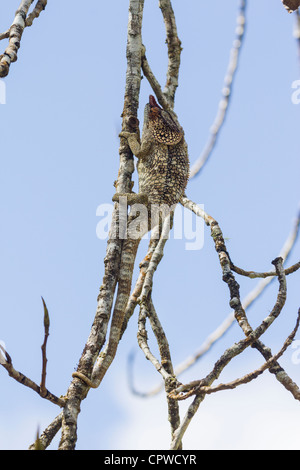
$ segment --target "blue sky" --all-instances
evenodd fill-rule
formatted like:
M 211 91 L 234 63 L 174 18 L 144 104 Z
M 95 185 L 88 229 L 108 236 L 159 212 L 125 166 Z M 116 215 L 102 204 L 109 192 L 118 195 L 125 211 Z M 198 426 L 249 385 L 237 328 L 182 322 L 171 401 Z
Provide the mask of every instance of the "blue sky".
M 43 335 L 41 295 L 45 298 L 50 314 L 51 325 L 48 347 L 47 387 L 56 395 L 65 394 L 89 333 L 96 307 L 96 300 L 102 279 L 106 241 L 96 238 L 97 206 L 111 201 L 119 162 L 118 151 L 125 80 L 128 0 L 115 0 L 112 13 L 111 2 L 89 0 L 84 8 L 66 0 L 49 3 L 45 11 L 24 33 L 18 58 L 4 82 L 6 87 L 6 105 L 0 105 L 1 131 L 0 211 L 1 217 L 0 317 L 1 321 L 0 340 L 4 342 L 16 368 L 39 383 Z M 227 118 L 212 156 L 201 175 L 188 183 L 187 195 L 206 209 L 220 224 L 232 259 L 238 266 L 259 271 L 268 270 L 290 231 L 299 206 L 299 124 L 300 106 L 292 103 L 292 83 L 299 78 L 299 63 L 293 31 L 296 15 L 289 15 L 278 1 L 249 2 L 246 35 Z M 186 136 L 191 164 L 200 155 L 216 113 L 234 34 L 238 0 L 207 2 L 173 0 L 178 29 L 183 48 L 181 68 L 175 108 Z M 78 449 L 169 448 L 169 433 L 164 395 L 146 400 L 130 395 L 127 382 L 127 362 L 129 353 L 136 352 L 135 383 L 138 390 L 147 391 L 159 382 L 158 376 L 136 345 L 136 314 L 125 335 L 116 359 L 100 389 L 91 391 L 83 403 L 79 420 Z M 168 337 L 174 364 L 191 355 L 229 313 L 229 297 L 209 232 L 206 228 L 203 249 L 195 251 L 186 250 L 186 240 L 170 240 L 156 277 L 153 295 L 155 305 Z M 185 448 L 299 448 L 299 429 L 293 425 L 300 416 L 299 404 L 267 373 L 248 386 L 206 398 L 186 436 Z M 25 448 L 33 441 L 37 427 L 44 429 L 58 413 L 58 409 L 8 377 L 4 369 L 0 371 L 1 396 L 0 409 L 0 449 Z M 143 40 L 149 62 L 158 79 L 164 84 L 167 61 L 164 26 L 157 2 L 145 1 Z M 298 273 L 288 278 L 288 300 L 282 314 L 263 339 L 276 353 L 294 326 L 299 303 L 299 277 Z M 235 325 L 204 359 L 181 377 L 182 382 L 204 377 L 224 350 L 243 336 Z M 260 366 L 263 360 L 255 351 L 250 350 L 230 364 L 221 377 L 222 381 L 232 380 Z M 272 308 L 278 287 L 274 282 L 249 312 L 250 323 L 256 327 Z M 8 29 L 20 0 L 0 1 L 0 32 Z M 280 362 L 296 382 L 300 382 L 300 365 L 293 362 L 291 349 Z M 239 279 L 242 299 L 256 284 L 257 280 Z M 140 115 L 151 90 L 145 78 L 142 82 Z M 299 240 L 288 263 L 299 261 Z M 147 246 L 142 242 L 138 257 L 142 259 Z M 251 415 L 247 426 L 241 419 Z M 1 52 L 6 46 L 6 41 L 1 41 Z

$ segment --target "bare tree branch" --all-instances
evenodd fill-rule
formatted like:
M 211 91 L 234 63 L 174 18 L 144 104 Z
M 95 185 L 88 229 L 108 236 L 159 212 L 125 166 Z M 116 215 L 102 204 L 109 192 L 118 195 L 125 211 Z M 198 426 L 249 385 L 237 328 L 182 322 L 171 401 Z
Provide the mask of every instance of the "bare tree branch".
M 260 375 L 266 370 L 270 368 L 283 354 L 293 341 L 299 326 L 300 316 L 300 309 L 299 309 L 295 328 L 285 341 L 282 347 L 278 353 L 266 361 L 261 367 L 250 373 L 240 378 L 234 380 L 225 384 L 221 383 L 213 387 L 201 385 L 201 381 L 189 384 L 189 388 L 192 384 L 192 389 L 184 395 L 181 394 L 183 390 L 184 392 L 185 386 L 181 386 L 176 389 L 172 394 L 173 398 L 178 400 L 185 399 L 194 394 L 209 394 L 225 390 L 230 390 L 235 388 L 240 385 L 248 383 L 255 379 Z M 300 399 L 300 394 L 298 389 L 298 399 Z
M 13 367 L 12 360 L 10 356 L 4 348 L 0 344 L 0 349 L 4 352 L 5 356 L 1 355 L 0 365 L 2 365 L 7 371 L 10 377 L 11 377 L 23 385 L 33 390 L 39 395 L 44 398 L 61 407 L 65 406 L 66 402 L 64 398 L 59 398 L 46 389 L 41 391 L 41 387 L 37 385 L 37 384 L 22 373 L 18 371 Z
M 225 319 L 223 323 L 210 335 L 200 348 L 198 352 L 191 358 L 188 359 L 187 363 L 184 363 L 176 368 L 176 376 L 189 366 L 190 366 L 206 352 L 210 349 L 210 348 L 219 338 L 223 336 L 234 321 L 234 314 L 230 313 Z M 300 221 L 300 212 L 299 210 L 293 224 L 291 231 L 286 240 L 277 257 L 282 257 L 286 262 L 292 250 L 299 235 Z M 269 277 L 270 278 L 265 278 L 242 300 L 242 305 L 245 310 L 259 297 L 268 285 L 272 282 L 273 278 Z M 181 201 L 183 206 L 193 211 L 197 215 L 203 218 L 208 226 L 213 219 L 209 216 L 198 206 L 187 198 L 185 196 Z M 289 274 L 296 266 L 298 270 L 298 262 L 297 264 L 285 270 L 285 275 Z M 231 259 L 230 261 L 230 268 L 233 269 Z
M 146 57 L 146 50 L 145 46 L 143 46 L 142 57 L 142 68 L 143 72 L 156 96 L 158 101 L 162 107 L 166 110 L 170 110 L 172 109 L 172 105 L 170 104 L 168 100 L 165 96 L 160 85 L 160 84 L 153 73 Z
M 184 399 L 191 395 L 190 391 L 192 388 L 192 394 L 197 394 L 198 390 L 202 390 L 202 386 L 206 386 L 206 387 L 219 378 L 220 374 L 233 358 L 240 354 L 248 347 L 252 345 L 264 334 L 281 312 L 285 303 L 286 297 L 286 284 L 284 272 L 282 266 L 282 258 L 278 258 L 271 262 L 275 265 L 278 272 L 279 284 L 279 290 L 276 302 L 271 312 L 255 330 L 251 330 L 247 335 L 246 338 L 233 345 L 232 347 L 228 348 L 216 363 L 212 371 L 205 379 L 194 381 L 189 384 L 180 386 L 174 391 L 172 395 L 174 399 L 178 399 L 178 393 L 182 394 L 183 392 L 188 391 L 189 393 L 179 398 Z M 273 358 L 273 363 L 277 360 Z
M 42 299 L 44 310 L 44 341 L 41 347 L 42 351 L 42 371 L 40 388 L 41 390 L 41 396 L 45 395 L 47 393 L 46 386 L 46 373 L 47 359 L 46 350 L 47 342 L 49 335 L 49 331 L 50 323 L 48 310 L 45 302 L 43 298 Z
M 177 380 L 174 373 L 169 346 L 166 335 L 160 322 L 151 297 L 153 281 L 153 276 L 163 256 L 163 250 L 168 237 L 169 232 L 172 226 L 173 214 L 171 214 L 164 220 L 160 238 L 149 264 L 145 278 L 139 301 L 141 306 L 138 323 L 138 344 L 144 353 L 146 358 L 151 361 L 155 368 L 162 376 L 164 381 L 167 397 L 169 420 L 171 427 L 171 438 L 173 439 L 176 430 L 180 424 L 179 407 L 177 403 L 168 396 L 173 391 L 177 384 Z M 148 316 L 150 324 L 158 345 L 160 354 L 160 361 L 153 355 L 149 347 L 147 339 L 146 322 Z
M 9 30 L 9 44 L 8 46 L 2 55 L 0 55 L 0 77 L 4 77 L 8 75 L 9 71 L 10 63 L 17 61 L 17 56 L 18 50 L 20 46 L 21 39 L 25 26 L 26 17 L 29 9 L 34 0 L 22 0 L 20 6 L 16 12 L 14 20 Z M 6 37 L 7 32 L 5 32 L 1 39 Z
M 178 376 L 191 367 L 207 353 L 217 341 L 223 337 L 235 321 L 234 313 L 232 310 L 224 320 L 203 342 L 197 351 L 184 360 L 175 367 L 175 375 Z M 242 305 L 245 310 L 248 308 L 257 300 L 274 278 L 270 275 L 277 276 L 276 272 L 274 271 L 267 273 L 270 277 L 266 276 L 263 280 L 258 283 L 256 287 L 249 292 L 242 301 Z M 297 214 L 291 230 L 278 255 L 286 261 L 288 258 L 294 246 L 299 234 L 300 218 L 300 210 Z M 203 217 L 207 224 L 209 221 L 208 216 L 195 204 L 186 197 L 183 197 L 181 201 L 183 206 L 193 211 L 199 216 Z M 135 389 L 131 380 L 130 384 L 132 392 L 137 395 L 145 398 L 146 397 L 152 396 L 160 392 L 163 384 L 160 384 L 147 392 L 141 392 Z M 296 266 L 298 270 L 298 263 L 284 270 L 285 275 L 290 274 L 296 270 Z M 261 352 L 268 350 L 268 357 L 272 356 L 267 347 L 262 347 Z M 235 269 L 239 270 L 240 268 L 233 267 L 232 262 L 231 263 L 231 269 L 235 271 Z M 264 357 L 266 358 L 266 353 L 264 353 Z M 251 271 L 249 273 L 255 273 Z M 295 393 L 297 396 L 297 391 Z
M 5 31 L 6 32 L 0 33 L 0 41 L 9 37 L 9 29 Z
M 248 277 L 252 279 L 257 278 L 264 278 L 277 276 L 275 271 L 263 272 L 259 273 L 259 272 L 250 271 L 246 271 L 236 266 L 232 263 L 231 264 L 231 269 L 238 274 L 239 274 L 243 276 Z M 286 269 L 285 270 L 285 275 L 288 275 L 293 273 L 297 271 L 300 267 L 300 262 L 298 262 Z
M 47 4 L 47 0 L 38 0 L 33 10 L 28 16 L 26 19 L 25 25 L 26 27 L 31 26 L 34 20 L 34 19 L 38 18 L 41 12 L 46 9 Z
M 281 312 L 286 299 L 286 283 L 281 258 L 278 258 L 273 261 L 278 274 L 279 290 L 276 302 L 271 312 L 255 330 L 248 331 L 248 325 L 245 326 L 245 319 L 239 318 L 240 310 L 236 310 L 236 318 L 239 323 L 247 332 L 246 338 L 236 343 L 231 347 L 227 349 L 221 357 L 215 364 L 213 370 L 203 379 L 199 381 L 194 381 L 189 384 L 180 386 L 170 394 L 170 398 L 178 399 L 178 393 L 182 394 L 186 391 L 188 392 L 184 397 L 186 398 L 191 395 L 191 388 L 195 393 L 198 387 L 206 386 L 210 386 L 214 381 L 218 379 L 223 370 L 233 358 L 240 354 L 248 347 L 255 344 L 261 335 L 266 331 Z M 173 441 L 171 444 L 171 450 L 177 449 L 187 428 L 201 403 L 205 397 L 205 393 L 199 393 L 190 406 L 181 424 L 175 432 Z M 231 295 L 231 303 L 234 298 L 235 308 L 238 308 L 238 296 L 232 298 L 232 293 L 236 294 L 236 286 L 230 284 L 232 283 L 226 271 L 226 265 L 222 265 L 222 270 L 226 272 L 224 281 L 228 283 Z
M 159 6 L 161 10 L 165 25 L 167 39 L 166 40 L 168 48 L 168 66 L 166 84 L 164 90 L 164 94 L 167 98 L 173 108 L 176 90 L 178 86 L 178 80 L 180 64 L 181 48 L 181 42 L 178 37 L 175 17 L 171 2 L 170 0 L 159 0 Z
M 27 17 L 25 21 L 25 27 L 31 26 L 35 18 L 39 17 L 41 11 L 45 9 L 47 4 L 47 0 L 38 0 L 33 10 Z M 6 32 L 0 33 L 0 41 L 2 40 L 10 37 L 10 28 L 5 31 Z M 4 55 L 0 55 L 0 60 L 2 56 Z
M 296 13 L 296 19 L 294 29 L 294 36 L 297 42 L 298 54 L 298 59 L 300 64 L 300 13 L 299 8 Z
M 215 146 L 222 127 L 225 121 L 231 96 L 232 96 L 232 89 L 234 80 L 238 67 L 241 48 L 245 36 L 246 12 L 247 0 L 240 0 L 240 4 L 236 22 L 237 22 L 236 31 L 236 36 L 233 42 L 232 48 L 230 52 L 230 57 L 228 66 L 224 81 L 224 85 L 222 91 L 222 97 L 219 103 L 217 113 L 214 121 L 210 129 L 210 135 L 206 144 L 200 155 L 191 168 L 190 175 L 190 179 L 198 175 L 210 157 Z
M 96 359 L 104 343 L 118 276 L 120 257 L 122 246 L 122 239 L 116 235 L 117 231 L 117 211 L 115 207 L 105 261 L 105 272 L 98 300 L 98 306 L 91 332 L 79 362 L 77 372 L 86 377 L 90 377 Z M 143 14 L 144 0 L 130 0 L 127 43 L 127 67 L 123 119 L 123 128 L 127 126 L 127 117 L 137 114 L 141 76 L 141 52 L 142 48 L 141 35 L 141 30 Z M 72 381 L 67 393 L 67 405 L 64 409 L 64 414 L 62 428 L 62 434 L 59 449 L 66 450 L 74 450 L 77 439 L 77 417 L 80 410 L 80 404 L 87 394 L 89 386 L 76 375 Z M 126 140 L 122 139 L 120 150 L 120 165 L 117 184 L 117 191 L 121 193 L 129 193 L 131 189 L 131 176 L 134 170 L 132 154 Z
M 46 389 L 47 357 L 46 350 L 49 333 L 49 313 L 43 298 L 44 312 L 44 341 L 42 345 L 42 369 L 40 386 L 20 372 L 14 369 L 10 355 L 0 345 L 0 363 L 15 380 L 32 389 L 42 397 L 63 408 L 63 410 L 28 449 L 41 450 L 48 447 L 56 434 L 61 428 L 60 450 L 75 450 L 77 438 L 77 421 L 82 401 L 86 398 L 90 388 L 94 388 L 99 385 L 114 358 L 116 350 L 110 347 L 113 342 L 118 344 L 137 305 L 141 305 L 138 322 L 138 343 L 143 352 L 163 378 L 168 408 L 168 415 L 171 426 L 171 449 L 181 449 L 184 434 L 205 396 L 218 391 L 232 389 L 255 379 L 266 370 L 273 374 L 280 383 L 300 402 L 300 389 L 277 362 L 294 338 L 300 322 L 300 308 L 295 327 L 277 354 L 273 355 L 270 349 L 259 340 L 282 311 L 286 300 L 286 276 L 300 269 L 300 261 L 284 270 L 283 263 L 292 248 L 299 232 L 300 212 L 292 233 L 284 247 L 283 254 L 273 261 L 276 270 L 261 272 L 243 270 L 232 262 L 220 227 L 216 220 L 184 196 L 180 202 L 203 219 L 210 228 L 221 269 L 222 279 L 228 286 L 230 298 L 229 305 L 234 311 L 205 342 L 198 353 L 184 365 L 184 369 L 202 355 L 224 334 L 235 319 L 245 335 L 243 339 L 229 347 L 216 362 L 207 377 L 181 385 L 174 372 L 168 340 L 152 301 L 152 292 L 154 284 L 154 274 L 163 256 L 165 244 L 170 230 L 167 217 L 162 225 L 159 239 L 151 238 L 146 256 L 142 262 L 138 279 L 131 294 L 131 283 L 138 243 L 123 241 L 120 231 L 127 213 L 120 214 L 117 203 L 114 208 L 104 264 L 104 277 L 97 300 L 97 308 L 92 327 L 72 380 L 65 396 L 58 398 Z M 162 107 L 173 113 L 175 95 L 178 84 L 181 54 L 181 42 L 178 36 L 175 18 L 171 0 L 158 0 L 165 26 L 168 60 L 165 86 L 163 90 L 151 69 L 146 57 L 146 50 L 142 43 L 142 27 L 144 0 L 129 0 L 129 10 L 127 44 L 127 65 L 123 112 L 122 129 L 126 133 L 131 132 L 137 121 L 142 70 Z M 191 171 L 191 179 L 199 173 L 211 155 L 227 115 L 234 80 L 239 63 L 241 47 L 245 36 L 246 10 L 247 0 L 239 0 L 236 32 L 217 114 L 207 143 Z M 22 0 L 10 28 L 0 34 L 0 40 L 9 38 L 8 46 L 0 58 L 0 78 L 9 74 L 10 63 L 16 62 L 24 29 L 32 24 L 47 4 L 47 0 L 36 0 L 32 13 L 27 13 L 35 0 Z M 233 358 L 243 353 L 249 346 L 257 349 L 265 359 L 265 363 L 254 371 L 230 382 L 212 386 Z M 259 326 L 253 329 L 247 318 L 246 309 L 275 277 L 280 282 L 275 306 Z M 133 156 L 126 138 L 122 138 L 119 149 L 120 163 L 118 177 L 115 186 L 118 194 L 128 194 L 132 191 Z M 241 302 L 240 289 L 233 273 L 251 278 L 263 278 L 262 282 Z M 159 358 L 153 354 L 148 341 L 146 325 L 148 319 L 159 349 Z M 181 424 L 180 422 L 179 401 L 195 395 Z M 289 12 L 299 8 L 299 0 L 281 0 Z M 115 293 L 118 285 L 118 290 L 114 307 L 108 341 L 104 349 Z M 299 45 L 300 16 L 297 10 L 298 40 Z
M 62 422 L 63 412 L 61 412 L 44 431 L 39 437 L 39 442 L 41 447 L 45 450 L 51 443 L 53 439 L 57 433 L 61 428 Z M 28 450 L 36 450 L 35 446 L 35 442 L 34 444 L 30 445 Z
M 245 311 L 239 297 L 239 287 L 231 271 L 231 262 L 225 244 L 221 229 L 215 220 L 211 216 L 207 214 L 198 206 L 185 198 L 182 198 L 181 202 L 192 210 L 198 215 L 202 217 L 211 228 L 211 234 L 215 244 L 215 248 L 218 254 L 223 273 L 223 279 L 229 286 L 231 298 L 230 305 L 234 310 L 234 316 L 246 336 L 248 336 L 253 331 L 247 319 Z M 294 398 L 298 399 L 298 387 L 290 378 L 281 366 L 276 362 L 270 371 L 285 388 L 293 394 Z M 285 257 L 293 245 L 298 233 L 300 223 L 296 221 L 294 229 L 284 246 L 282 251 Z M 257 349 L 263 356 L 267 360 L 272 357 L 271 351 L 259 340 L 254 343 L 253 347 Z M 268 283 L 273 278 L 263 279 L 263 283 Z M 277 259 L 284 259 L 280 255 Z M 284 269 L 282 275 L 285 277 Z M 277 276 L 278 272 L 276 268 Z

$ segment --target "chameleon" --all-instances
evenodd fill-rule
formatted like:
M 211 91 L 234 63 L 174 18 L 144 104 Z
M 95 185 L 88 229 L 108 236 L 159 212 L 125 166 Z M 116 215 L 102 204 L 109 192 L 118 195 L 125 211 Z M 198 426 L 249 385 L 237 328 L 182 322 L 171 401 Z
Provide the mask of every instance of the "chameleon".
M 92 380 L 88 378 L 79 372 L 74 372 L 72 376 L 80 378 L 90 387 L 97 388 L 101 382 L 116 353 L 126 309 L 130 294 L 135 260 L 140 240 L 147 231 L 155 226 L 153 222 L 153 207 L 158 208 L 163 205 L 173 209 L 184 194 L 189 176 L 189 162 L 187 145 L 184 138 L 184 131 L 177 121 L 175 114 L 165 110 L 158 105 L 154 97 L 150 95 L 144 111 L 144 121 L 141 142 L 139 135 L 139 129 L 135 132 L 122 131 L 119 136 L 126 139 L 132 152 L 138 159 L 137 168 L 139 183 L 139 194 L 131 193 L 127 194 L 117 193 L 113 196 L 113 201 L 121 201 L 120 197 L 126 197 L 128 205 L 133 206 L 129 214 L 128 222 L 133 219 L 132 212 L 134 204 L 143 203 L 147 209 L 147 222 L 134 237 L 128 236 L 123 243 L 120 265 L 120 271 L 118 283 L 118 290 L 113 313 L 108 344 L 105 354 L 100 354 L 97 362 L 96 373 L 92 375 Z M 132 121 L 138 121 L 135 117 L 129 116 Z M 156 218 L 156 226 L 159 222 L 159 218 Z

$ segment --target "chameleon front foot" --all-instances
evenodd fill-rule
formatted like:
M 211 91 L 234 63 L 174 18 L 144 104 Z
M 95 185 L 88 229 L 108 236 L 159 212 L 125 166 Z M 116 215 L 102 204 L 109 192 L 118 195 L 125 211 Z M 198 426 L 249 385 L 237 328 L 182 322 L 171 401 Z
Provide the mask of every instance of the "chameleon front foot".
M 122 137 L 128 139 L 130 137 L 134 137 L 135 139 L 137 138 L 137 134 L 134 132 L 123 131 L 119 133 L 119 137 Z

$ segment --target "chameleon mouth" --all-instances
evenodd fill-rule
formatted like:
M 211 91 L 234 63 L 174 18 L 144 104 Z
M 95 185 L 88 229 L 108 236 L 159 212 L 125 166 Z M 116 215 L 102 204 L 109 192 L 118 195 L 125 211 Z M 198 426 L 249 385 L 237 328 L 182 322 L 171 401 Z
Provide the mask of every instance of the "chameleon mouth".
M 151 108 L 159 108 L 160 110 L 160 106 L 157 103 L 153 95 L 150 95 L 149 98 L 149 104 Z

